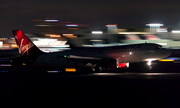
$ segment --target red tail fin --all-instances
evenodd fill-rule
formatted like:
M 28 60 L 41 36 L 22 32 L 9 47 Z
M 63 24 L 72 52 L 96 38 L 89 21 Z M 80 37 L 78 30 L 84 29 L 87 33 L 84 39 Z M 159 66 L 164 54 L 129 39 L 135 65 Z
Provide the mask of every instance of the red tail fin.
M 20 30 L 13 30 L 13 33 L 15 37 L 16 42 L 18 46 L 19 52 L 23 58 L 36 58 L 43 53 L 40 49 L 39 51 L 39 47 L 38 49 L 33 42 Z

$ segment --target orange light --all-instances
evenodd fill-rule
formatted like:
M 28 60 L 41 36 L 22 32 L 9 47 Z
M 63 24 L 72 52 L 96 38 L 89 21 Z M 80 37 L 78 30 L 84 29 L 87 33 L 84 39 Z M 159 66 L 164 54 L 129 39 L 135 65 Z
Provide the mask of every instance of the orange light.
M 68 72 L 76 72 L 76 69 L 74 68 L 65 68 L 65 71 Z
M 77 36 L 67 36 L 65 37 L 72 38 L 77 38 Z
M 3 47 L 10 47 L 10 44 L 3 44 Z
M 61 37 L 61 35 L 50 35 L 50 37 Z
M 175 61 L 172 59 L 161 59 L 158 61 L 165 61 L 163 62 L 171 61 Z
M 11 47 L 17 48 L 17 45 L 11 45 Z
M 73 34 L 63 34 L 63 36 L 73 36 Z
M 45 36 L 56 37 L 61 37 L 61 35 L 53 34 L 45 34 Z
M 26 63 L 22 63 L 22 65 L 26 65 Z

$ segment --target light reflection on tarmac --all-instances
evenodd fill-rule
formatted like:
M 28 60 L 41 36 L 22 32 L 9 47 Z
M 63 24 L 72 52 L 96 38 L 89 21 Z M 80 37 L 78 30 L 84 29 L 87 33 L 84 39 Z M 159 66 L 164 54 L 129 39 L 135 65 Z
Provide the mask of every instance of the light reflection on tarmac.
M 180 81 L 180 73 L 132 73 L 128 72 L 130 73 L 94 73 L 91 75 L 96 76 L 108 76 L 115 77 L 126 78 L 130 79 L 128 78 L 137 79 L 179 79 Z

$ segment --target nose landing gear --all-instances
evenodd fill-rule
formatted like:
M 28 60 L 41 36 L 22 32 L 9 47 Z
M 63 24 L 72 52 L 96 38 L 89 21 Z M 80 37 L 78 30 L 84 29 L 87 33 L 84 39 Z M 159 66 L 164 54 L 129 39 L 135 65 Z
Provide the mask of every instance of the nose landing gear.
M 147 63 L 147 64 L 149 68 L 150 71 L 152 68 L 151 64 L 152 65 L 151 61 L 152 62 L 150 59 Z

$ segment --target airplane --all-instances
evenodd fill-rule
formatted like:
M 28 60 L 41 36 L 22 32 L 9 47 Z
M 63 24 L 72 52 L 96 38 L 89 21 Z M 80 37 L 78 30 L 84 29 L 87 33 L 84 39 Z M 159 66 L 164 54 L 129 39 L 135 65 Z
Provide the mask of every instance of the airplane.
M 170 51 L 164 48 L 160 45 L 152 43 L 146 43 L 136 44 L 117 46 L 97 47 L 93 47 L 79 48 L 57 52 L 46 53 L 41 51 L 21 30 L 13 30 L 14 37 L 18 47 L 19 52 L 23 61 L 26 65 L 28 65 L 40 68 L 51 68 L 56 69 L 64 67 L 67 68 L 76 68 L 80 69 L 84 67 L 88 67 L 92 69 L 93 71 L 98 72 L 99 72 L 110 69 L 123 68 L 128 67 L 129 63 L 136 62 L 142 62 L 147 61 L 150 66 L 151 61 L 154 60 L 158 60 L 169 56 L 171 53 Z

